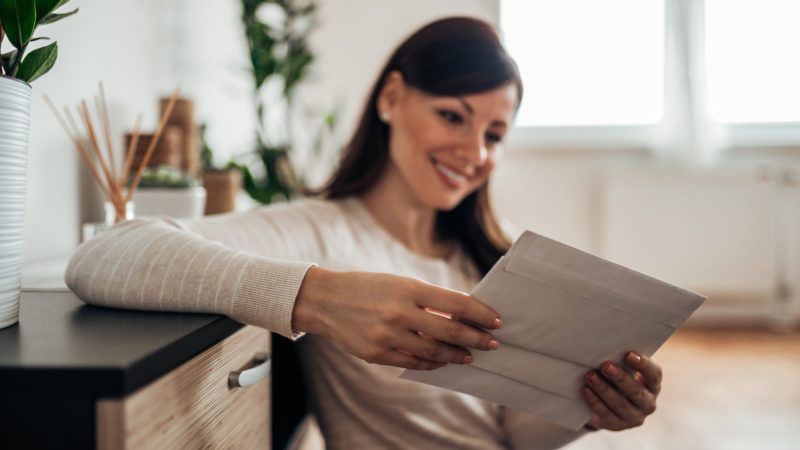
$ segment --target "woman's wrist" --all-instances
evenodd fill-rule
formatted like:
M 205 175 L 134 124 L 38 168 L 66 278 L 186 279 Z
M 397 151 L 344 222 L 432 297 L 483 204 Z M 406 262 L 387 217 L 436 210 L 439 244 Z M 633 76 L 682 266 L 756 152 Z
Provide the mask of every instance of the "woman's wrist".
M 330 282 L 334 272 L 315 266 L 311 266 L 307 271 L 296 297 L 293 310 L 292 319 L 292 328 L 294 332 L 302 332 L 325 335 L 324 316 L 320 314 L 321 309 L 320 304 L 324 300 L 326 292 L 330 295 Z

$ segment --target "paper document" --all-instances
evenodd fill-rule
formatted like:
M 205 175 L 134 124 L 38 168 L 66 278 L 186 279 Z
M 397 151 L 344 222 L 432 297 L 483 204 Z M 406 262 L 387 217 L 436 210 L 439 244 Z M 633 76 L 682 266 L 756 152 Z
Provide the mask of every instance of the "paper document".
M 495 351 L 472 351 L 475 361 L 468 365 L 451 364 L 433 371 L 405 370 L 400 377 L 465 393 L 527 412 L 574 430 L 580 429 L 594 414 L 583 401 L 580 391 L 586 373 L 607 361 L 615 361 L 624 367 L 623 358 L 627 351 L 633 350 L 651 356 L 666 340 L 705 300 L 704 296 L 669 284 L 531 232 L 526 231 L 472 291 L 472 295 L 495 309 L 504 321 L 504 328 L 492 331 L 501 346 Z

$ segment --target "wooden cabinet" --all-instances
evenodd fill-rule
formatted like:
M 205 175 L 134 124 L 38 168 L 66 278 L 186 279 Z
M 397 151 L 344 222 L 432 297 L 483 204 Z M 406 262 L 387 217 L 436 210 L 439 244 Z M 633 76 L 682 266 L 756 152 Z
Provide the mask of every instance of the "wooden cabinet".
M 230 372 L 243 370 L 254 363 L 255 355 L 269 351 L 269 333 L 263 329 L 247 326 L 169 373 L 122 399 L 103 399 L 97 402 L 97 443 L 99 449 L 212 448 L 230 448 L 267 449 L 270 443 L 269 380 L 262 380 L 246 387 L 229 387 L 228 380 Z
M 248 370 L 241 378 L 253 381 L 266 374 L 265 366 L 254 362 L 254 355 L 270 353 L 270 334 L 265 330 L 241 324 L 220 315 L 120 310 L 85 305 L 70 292 L 25 291 L 21 300 L 20 323 L 0 330 L 0 449 L 93 449 L 139 449 L 224 448 L 269 449 L 272 432 L 270 425 L 270 376 L 245 387 L 229 387 L 229 372 Z

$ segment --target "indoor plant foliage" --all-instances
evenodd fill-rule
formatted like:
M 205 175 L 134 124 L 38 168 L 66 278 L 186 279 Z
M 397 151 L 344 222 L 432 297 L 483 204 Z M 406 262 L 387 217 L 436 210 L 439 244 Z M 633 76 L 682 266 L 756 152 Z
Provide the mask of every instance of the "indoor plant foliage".
M 256 153 L 264 170 L 263 178 L 257 179 L 246 165 L 239 165 L 244 177 L 244 186 L 249 195 L 258 202 L 266 204 L 278 199 L 289 198 L 298 188 L 293 169 L 289 161 L 291 146 L 289 118 L 296 86 L 304 77 L 313 57 L 307 46 L 307 38 L 316 25 L 314 14 L 316 6 L 312 1 L 294 0 L 242 0 L 242 20 L 247 41 L 254 86 L 254 100 L 258 121 Z M 285 112 L 284 123 L 286 130 L 283 137 L 267 132 L 265 110 L 271 107 L 282 107 Z M 264 90 L 272 81 L 280 81 L 284 105 L 268 104 Z
M 48 37 L 32 37 L 39 26 L 55 22 L 76 13 L 77 9 L 63 14 L 55 13 L 55 10 L 67 3 L 70 0 L 0 0 L 0 44 L 5 36 L 14 49 L 2 55 L 2 74 L 27 82 L 32 82 L 49 71 L 53 66 L 57 57 L 57 42 L 53 42 L 30 52 L 26 56 L 26 52 L 31 42 L 43 39 L 47 41 Z

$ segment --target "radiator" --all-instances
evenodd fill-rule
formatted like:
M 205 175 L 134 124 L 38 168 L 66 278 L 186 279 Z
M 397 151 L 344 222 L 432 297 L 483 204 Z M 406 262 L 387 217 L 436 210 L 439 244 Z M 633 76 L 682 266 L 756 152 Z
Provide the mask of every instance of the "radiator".
M 783 237 L 781 231 L 779 215 L 779 178 L 751 170 L 709 170 L 645 169 L 638 168 L 606 172 L 601 176 L 599 249 L 602 256 L 647 274 L 709 296 L 708 304 L 737 304 L 751 307 L 762 305 L 768 313 L 776 298 L 780 278 Z

